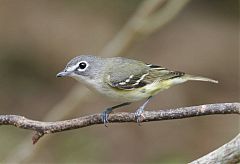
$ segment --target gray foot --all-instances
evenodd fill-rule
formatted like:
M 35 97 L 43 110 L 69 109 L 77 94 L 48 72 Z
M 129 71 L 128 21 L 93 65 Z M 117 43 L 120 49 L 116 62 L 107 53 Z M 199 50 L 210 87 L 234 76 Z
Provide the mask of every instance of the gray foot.
M 107 126 L 108 128 L 107 123 L 109 123 L 108 119 L 109 115 L 112 111 L 114 109 L 111 108 L 106 109 L 104 112 L 101 113 L 101 118 L 106 128 Z
M 106 127 L 107 127 L 107 123 L 109 123 L 108 119 L 109 115 L 114 109 L 118 108 L 131 104 L 130 102 L 126 102 L 109 108 L 107 109 L 103 112 L 102 111 L 101 117 L 103 122 L 105 126 Z
M 142 116 L 144 118 L 143 114 L 144 110 L 144 106 L 141 106 L 140 109 L 139 107 L 135 113 L 135 117 L 136 121 L 138 124 L 139 126 L 142 120 Z
M 139 126 L 142 121 L 142 118 L 144 118 L 144 114 L 143 116 L 144 109 L 150 100 L 152 96 L 151 95 L 143 105 L 139 107 L 135 113 L 135 117 L 136 121 L 138 124 Z

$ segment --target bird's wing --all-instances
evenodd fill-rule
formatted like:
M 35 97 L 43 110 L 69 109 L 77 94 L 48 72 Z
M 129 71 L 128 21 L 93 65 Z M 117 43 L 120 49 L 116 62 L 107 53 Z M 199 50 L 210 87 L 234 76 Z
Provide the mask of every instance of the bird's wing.
M 112 87 L 117 89 L 126 90 L 131 90 L 137 88 L 143 87 L 156 81 L 162 81 L 171 79 L 183 76 L 186 73 L 175 71 L 171 71 L 163 67 L 155 65 L 148 64 L 144 64 L 144 66 L 137 65 L 129 67 L 129 66 L 123 64 L 123 65 L 116 70 L 113 70 L 109 72 L 107 79 L 107 83 Z

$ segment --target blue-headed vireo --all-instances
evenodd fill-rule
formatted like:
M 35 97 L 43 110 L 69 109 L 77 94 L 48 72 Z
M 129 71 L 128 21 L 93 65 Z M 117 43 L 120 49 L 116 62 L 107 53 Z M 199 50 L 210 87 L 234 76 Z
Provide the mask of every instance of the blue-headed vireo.
M 139 123 L 145 107 L 149 101 L 151 97 L 155 95 L 159 92 L 177 84 L 179 84 L 190 80 L 205 81 L 216 83 L 218 83 L 218 81 L 204 77 L 191 75 L 178 71 L 172 71 L 160 66 L 151 64 L 147 64 L 141 61 L 134 60 L 121 57 L 103 58 L 95 56 L 87 55 L 82 55 L 74 58 L 68 63 L 63 71 L 57 74 L 57 77 L 69 76 L 74 78 L 83 83 L 89 88 L 94 90 L 106 96 L 121 102 L 125 103 L 109 108 L 102 113 L 102 118 L 105 125 L 108 121 L 108 115 L 115 109 L 123 106 L 128 105 L 132 102 L 144 99 L 148 100 L 140 107 L 139 107 L 135 113 L 136 121 Z

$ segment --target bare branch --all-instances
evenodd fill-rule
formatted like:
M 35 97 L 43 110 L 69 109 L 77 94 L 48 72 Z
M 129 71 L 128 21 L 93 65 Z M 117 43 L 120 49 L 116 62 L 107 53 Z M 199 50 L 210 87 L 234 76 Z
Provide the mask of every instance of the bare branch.
M 190 0 L 173 0 L 169 1 L 165 0 L 147 0 L 142 2 L 136 12 L 117 35 L 108 43 L 101 52 L 100 51 L 101 56 L 110 57 L 119 55 L 123 56 L 123 55 L 135 41 L 139 40 L 139 38 L 150 35 L 158 30 L 169 22 L 173 20 L 178 14 L 187 4 Z
M 240 135 L 239 133 L 236 137 L 229 142 L 219 148 L 208 154 L 190 163 L 191 164 L 207 164 L 205 163 L 212 164 L 220 163 L 223 164 L 234 164 L 240 162 Z
M 152 33 L 152 31 L 155 31 L 161 27 L 165 25 L 170 21 L 174 19 L 178 14 L 186 5 L 191 0 L 180 0 L 182 1 L 176 0 L 170 0 L 172 1 L 167 1 L 164 7 L 160 10 L 158 10 L 148 18 L 145 24 L 143 24 L 143 25 L 139 31 L 141 30 L 141 33 L 147 35 L 145 34 Z M 159 21 L 160 20 L 162 21 Z
M 45 134 L 55 133 L 74 129 L 81 128 L 97 124 L 101 124 L 103 123 L 101 119 L 101 113 L 92 115 L 81 117 L 69 120 L 52 122 L 44 122 L 28 119 L 22 116 L 12 115 L 0 115 L 0 125 L 12 125 L 20 128 L 32 130 L 36 132 L 33 137 L 33 143 L 35 143 Z M 180 119 L 184 118 L 200 116 L 218 114 L 240 114 L 240 103 L 221 103 L 217 104 L 211 104 L 196 106 L 179 108 L 175 109 L 171 109 L 155 111 L 146 111 L 143 115 L 142 122 L 158 121 L 165 120 Z M 128 113 L 124 112 L 122 113 L 110 114 L 109 119 L 109 123 L 135 122 L 134 113 Z

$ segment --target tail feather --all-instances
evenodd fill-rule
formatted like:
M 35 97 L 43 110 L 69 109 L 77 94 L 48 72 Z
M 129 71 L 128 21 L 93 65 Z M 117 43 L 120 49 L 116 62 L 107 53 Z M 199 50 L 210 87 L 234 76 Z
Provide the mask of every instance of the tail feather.
M 189 75 L 185 75 L 186 80 L 202 81 L 205 81 L 215 83 L 219 83 L 217 82 L 219 81 L 215 80 L 208 78 L 199 76 Z

